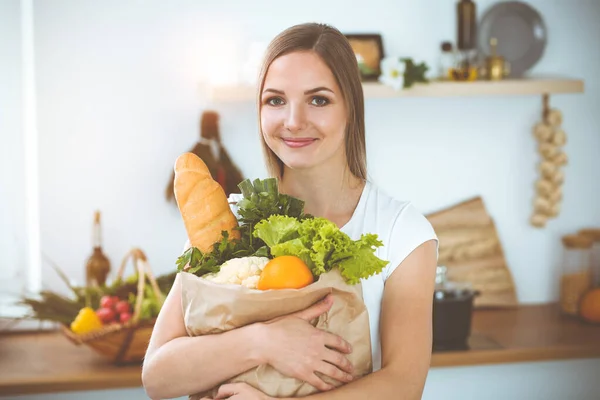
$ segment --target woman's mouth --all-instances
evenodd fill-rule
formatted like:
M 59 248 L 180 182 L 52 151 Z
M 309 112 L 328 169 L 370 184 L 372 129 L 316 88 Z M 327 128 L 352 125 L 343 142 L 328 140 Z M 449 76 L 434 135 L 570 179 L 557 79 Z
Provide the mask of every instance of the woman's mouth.
M 288 146 L 292 148 L 299 148 L 308 146 L 316 141 L 318 139 L 310 138 L 282 138 L 283 142 Z

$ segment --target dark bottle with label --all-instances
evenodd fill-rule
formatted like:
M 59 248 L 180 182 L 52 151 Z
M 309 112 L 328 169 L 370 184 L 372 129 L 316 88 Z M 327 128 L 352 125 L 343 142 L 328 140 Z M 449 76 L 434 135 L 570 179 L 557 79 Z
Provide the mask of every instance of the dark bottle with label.
M 88 259 L 86 265 L 86 282 L 87 286 L 104 286 L 109 272 L 110 272 L 110 263 L 108 259 L 102 251 L 102 240 L 101 231 L 100 212 L 96 210 L 94 219 L 92 240 L 93 244 L 93 253 Z
M 457 4 L 457 48 L 460 50 L 471 50 L 476 48 L 476 30 L 477 26 L 476 21 L 477 16 L 476 13 L 476 4 L 471 0 L 460 0 Z

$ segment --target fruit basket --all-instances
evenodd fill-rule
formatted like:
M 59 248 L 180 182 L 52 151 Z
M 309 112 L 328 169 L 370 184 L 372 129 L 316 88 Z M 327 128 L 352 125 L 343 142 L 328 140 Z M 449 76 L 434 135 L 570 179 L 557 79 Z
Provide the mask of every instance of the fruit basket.
M 144 356 L 156 319 L 142 320 L 140 318 L 145 294 L 148 293 L 145 286 L 149 283 L 160 305 L 164 302 L 164 296 L 151 270 L 145 254 L 139 248 L 134 248 L 124 257 L 116 276 L 116 281 L 121 281 L 129 261 L 135 267 L 137 274 L 137 293 L 131 316 L 125 320 L 103 325 L 97 329 L 90 330 L 84 333 L 73 332 L 72 325 L 61 324 L 61 329 L 67 338 L 77 345 L 87 345 L 101 355 L 109 359 L 116 364 L 123 364 L 140 362 Z

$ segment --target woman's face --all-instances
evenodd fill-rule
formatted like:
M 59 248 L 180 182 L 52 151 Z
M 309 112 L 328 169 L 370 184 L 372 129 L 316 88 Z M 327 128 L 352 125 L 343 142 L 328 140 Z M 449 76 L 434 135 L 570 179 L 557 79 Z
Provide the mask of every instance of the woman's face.
M 280 57 L 273 61 L 267 72 L 261 96 L 261 126 L 264 139 L 269 147 L 287 167 L 294 169 L 309 169 L 322 164 L 340 162 L 346 163 L 344 142 L 347 119 L 346 107 L 339 87 L 330 69 L 315 52 L 295 52 Z

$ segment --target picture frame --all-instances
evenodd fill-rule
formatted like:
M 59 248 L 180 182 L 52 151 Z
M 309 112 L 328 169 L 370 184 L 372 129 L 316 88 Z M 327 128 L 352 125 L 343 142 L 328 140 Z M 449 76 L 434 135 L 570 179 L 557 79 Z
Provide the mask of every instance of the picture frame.
M 376 81 L 381 73 L 381 60 L 385 57 L 384 53 L 382 35 L 375 33 L 362 34 L 350 33 L 344 34 L 356 54 L 359 62 L 359 68 L 361 72 L 361 81 Z

